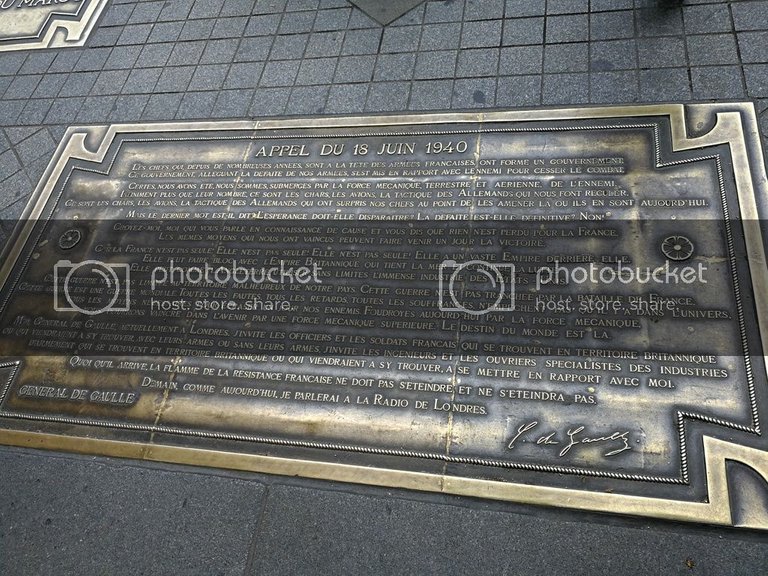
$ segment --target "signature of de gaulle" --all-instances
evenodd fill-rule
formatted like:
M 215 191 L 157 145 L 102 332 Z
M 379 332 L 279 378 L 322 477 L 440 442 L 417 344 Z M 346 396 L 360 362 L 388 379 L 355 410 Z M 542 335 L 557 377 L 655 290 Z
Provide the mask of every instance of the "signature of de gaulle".
M 629 431 L 614 431 L 609 434 L 600 436 L 589 436 L 584 434 L 585 426 L 580 425 L 565 431 L 565 438 L 558 436 L 558 431 L 548 431 L 542 434 L 535 430 L 539 425 L 539 421 L 533 421 L 519 426 L 516 433 L 508 443 L 507 448 L 511 450 L 515 448 L 517 441 L 525 441 L 529 438 L 535 438 L 535 444 L 541 446 L 556 446 L 561 447 L 558 456 L 563 457 L 576 447 L 600 444 L 610 444 L 612 449 L 602 455 L 608 457 L 614 456 L 631 449 L 629 442 Z

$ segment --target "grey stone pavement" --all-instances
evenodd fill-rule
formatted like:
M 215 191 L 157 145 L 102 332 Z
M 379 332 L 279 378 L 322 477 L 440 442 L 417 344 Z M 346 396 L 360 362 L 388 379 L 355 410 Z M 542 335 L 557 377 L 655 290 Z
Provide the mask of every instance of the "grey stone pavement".
M 685 0 L 683 6 L 660 8 L 653 0 L 434 0 L 425 2 L 384 28 L 344 0 L 112 0 L 85 47 L 0 54 L 0 244 L 4 241 L 68 125 L 93 123 L 473 109 L 669 101 L 753 100 L 759 108 L 764 133 L 768 133 L 768 0 Z M 471 499 L 288 478 L 149 464 L 0 448 L 0 575 L 428 574 L 757 575 L 768 573 L 768 538 L 758 533 L 584 514 Z

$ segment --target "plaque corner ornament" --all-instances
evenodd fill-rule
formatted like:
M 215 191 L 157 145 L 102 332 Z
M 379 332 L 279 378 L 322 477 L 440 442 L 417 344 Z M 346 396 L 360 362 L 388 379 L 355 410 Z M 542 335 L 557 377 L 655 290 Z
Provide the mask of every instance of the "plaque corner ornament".
M 65 0 L 50 4 L 32 5 L 27 2 L 17 0 L 13 2 L 4 2 L 0 11 L 0 52 L 75 47 L 83 47 L 110 0 Z

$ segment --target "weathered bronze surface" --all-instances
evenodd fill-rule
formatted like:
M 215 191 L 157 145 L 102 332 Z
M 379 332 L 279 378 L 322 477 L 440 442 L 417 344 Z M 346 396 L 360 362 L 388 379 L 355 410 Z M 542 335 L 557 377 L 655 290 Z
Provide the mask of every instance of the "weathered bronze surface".
M 55 2 L 48 0 L 1 0 L 0 5 L 0 52 L 18 50 L 83 46 L 108 0 L 59 0 Z
M 765 324 L 768 302 L 762 220 L 766 210 L 766 180 L 753 107 L 749 104 L 648 106 L 484 113 L 70 128 L 20 222 L 0 269 L 0 422 L 2 443 L 430 490 L 582 509 L 762 528 L 768 527 L 768 491 L 745 492 L 728 485 L 727 461 L 744 464 L 768 479 L 768 455 L 759 424 L 766 408 Z M 237 267 L 274 270 L 289 280 L 238 282 Z

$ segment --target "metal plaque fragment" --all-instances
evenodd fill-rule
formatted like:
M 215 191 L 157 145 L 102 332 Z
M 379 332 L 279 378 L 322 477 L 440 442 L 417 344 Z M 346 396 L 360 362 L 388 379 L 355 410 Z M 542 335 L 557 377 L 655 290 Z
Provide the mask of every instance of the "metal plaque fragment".
M 71 47 L 83 46 L 107 3 L 107 0 L 1 0 L 0 5 L 0 52 L 18 50 Z
M 350 3 L 357 7 L 370 17 L 382 25 L 385 26 L 412 10 L 424 2 L 424 0 L 391 0 L 388 2 L 378 2 L 375 0 L 350 0 Z
M 765 323 L 768 304 L 763 226 L 768 189 L 752 104 L 710 104 L 234 122 L 118 125 L 69 129 L 5 251 L 0 277 L 0 443 L 437 491 L 597 511 L 762 528 L 768 527 L 768 490 L 741 490 L 728 484 L 734 467 L 744 466 L 768 479 L 768 455 L 761 425 L 766 409 Z

